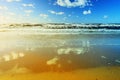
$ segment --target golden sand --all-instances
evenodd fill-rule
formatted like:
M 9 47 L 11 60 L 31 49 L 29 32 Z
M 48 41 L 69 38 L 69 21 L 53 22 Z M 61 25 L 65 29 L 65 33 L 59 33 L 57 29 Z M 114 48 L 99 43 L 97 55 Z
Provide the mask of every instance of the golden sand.
M 12 73 L 4 74 L 0 75 L 0 80 L 120 80 L 120 67 L 100 67 L 98 68 L 93 68 L 78 70 L 73 71 L 69 72 L 47 72 L 37 73 L 33 73 L 17 74 Z

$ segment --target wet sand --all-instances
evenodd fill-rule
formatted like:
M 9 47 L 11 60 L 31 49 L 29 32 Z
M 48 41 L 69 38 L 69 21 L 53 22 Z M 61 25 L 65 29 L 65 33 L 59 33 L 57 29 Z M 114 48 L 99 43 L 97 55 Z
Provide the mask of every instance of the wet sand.
M 27 73 L 23 74 L 9 73 L 1 75 L 0 76 L 0 80 L 120 80 L 120 67 L 98 67 L 100 68 L 96 68 L 82 69 L 69 72 L 54 72 L 50 71 L 52 72 L 35 73 Z
M 73 35 L 69 34 L 65 35 L 65 34 L 54 35 L 42 34 L 35 31 L 29 33 L 26 31 L 27 32 L 18 31 L 4 32 L 4 31 L 0 33 L 2 35 L 3 35 L 0 39 L 0 80 L 120 80 L 120 57 L 119 59 L 120 53 L 120 39 L 119 34 L 90 34 L 75 34 Z M 53 60 L 53 65 L 50 65 L 46 64 L 47 62 Z

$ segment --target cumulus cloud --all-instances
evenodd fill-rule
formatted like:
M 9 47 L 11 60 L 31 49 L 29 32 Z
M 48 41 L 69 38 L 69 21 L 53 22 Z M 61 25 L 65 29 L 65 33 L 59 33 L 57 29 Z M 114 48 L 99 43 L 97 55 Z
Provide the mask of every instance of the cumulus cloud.
M 73 15 L 69 14 L 68 17 L 71 17 Z
M 39 16 L 45 19 L 46 18 L 49 16 L 46 14 L 40 14 Z
M 20 2 L 22 0 L 5 0 L 8 2 Z
M 26 17 L 30 17 L 32 15 L 30 13 L 26 13 L 25 15 Z
M 32 4 L 22 4 L 22 6 L 26 7 L 30 7 L 34 8 L 34 5 Z
M 67 18 L 68 17 L 63 17 L 64 22 Z
M 9 15 L 12 16 L 16 15 L 16 14 L 12 12 L 8 12 Z
M 63 12 L 58 12 L 51 10 L 48 11 L 52 14 L 59 15 L 63 15 L 65 13 Z
M 0 24 L 3 23 L 10 23 L 8 22 L 12 19 L 8 16 L 5 16 L 0 14 Z
M 68 7 L 68 8 L 71 7 L 84 7 L 89 5 L 90 1 L 91 0 L 76 0 L 73 2 L 72 2 L 69 0 L 57 0 L 57 2 L 56 2 L 59 6 Z
M 92 13 L 91 10 L 86 10 L 82 12 L 84 13 L 82 14 L 87 15 Z
M 103 18 L 106 19 L 109 17 L 106 15 L 104 15 Z
M 8 7 L 4 6 L 0 6 L 0 10 L 8 10 Z
M 23 12 L 28 13 L 32 13 L 34 11 L 32 10 L 26 10 Z

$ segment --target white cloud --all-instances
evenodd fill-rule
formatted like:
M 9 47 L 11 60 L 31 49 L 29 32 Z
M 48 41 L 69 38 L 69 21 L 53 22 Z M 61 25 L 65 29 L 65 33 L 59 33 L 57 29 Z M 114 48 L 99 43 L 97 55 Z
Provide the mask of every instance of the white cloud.
M 22 0 L 5 0 L 8 2 L 20 2 Z
M 80 7 L 91 6 L 89 5 L 90 1 L 91 0 L 76 0 L 73 2 L 72 2 L 69 0 L 57 0 L 57 2 L 56 2 L 59 6 L 68 7 Z
M 46 14 L 40 14 L 39 16 L 43 18 L 47 18 L 49 16 Z
M 67 18 L 68 17 L 63 17 L 64 22 Z
M 0 6 L 0 10 L 7 10 L 9 9 L 5 6 Z
M 79 18 L 79 16 L 76 16 L 76 18 Z
M 7 13 L 11 16 L 17 15 L 15 13 L 11 12 Z
M 26 10 L 23 12 L 28 13 L 32 13 L 34 11 L 32 10 Z
M 34 5 L 32 4 L 22 4 L 22 6 L 26 7 L 30 7 L 34 8 Z
M 86 15 L 91 14 L 91 10 L 86 10 L 82 12 L 84 13 L 82 14 Z
M 59 15 L 63 15 L 65 13 L 63 12 L 58 12 L 51 10 L 48 11 L 52 14 Z
M 29 15 L 31 14 L 26 14 L 27 17 L 31 16 Z
M 10 23 L 8 22 L 12 21 L 10 17 L 8 16 L 0 15 L 0 24 L 6 23 Z
M 106 19 L 109 17 L 106 15 L 104 15 L 103 18 Z
M 69 14 L 68 17 L 71 17 L 73 15 Z

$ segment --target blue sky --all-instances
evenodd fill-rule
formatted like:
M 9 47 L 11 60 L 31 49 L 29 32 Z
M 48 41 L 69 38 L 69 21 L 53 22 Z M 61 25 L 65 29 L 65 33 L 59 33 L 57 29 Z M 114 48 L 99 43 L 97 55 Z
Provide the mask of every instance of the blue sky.
M 119 23 L 120 21 L 120 0 L 0 0 L 0 23 Z

